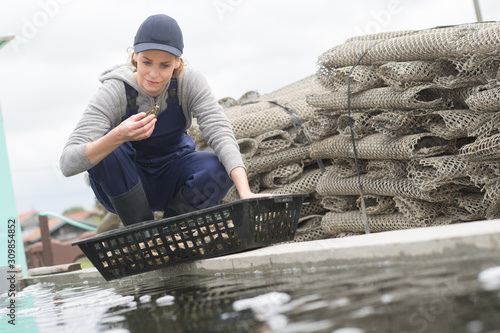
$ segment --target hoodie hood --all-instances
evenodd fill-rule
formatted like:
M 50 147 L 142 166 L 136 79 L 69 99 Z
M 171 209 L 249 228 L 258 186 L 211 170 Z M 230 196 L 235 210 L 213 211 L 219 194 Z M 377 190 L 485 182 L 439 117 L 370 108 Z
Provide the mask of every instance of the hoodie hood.
M 160 95 L 155 98 L 151 97 L 144 92 L 138 85 L 135 79 L 134 74 L 136 68 L 130 65 L 123 64 L 111 67 L 103 72 L 98 78 L 101 83 L 108 80 L 114 80 L 122 81 L 127 83 L 133 88 L 138 91 L 138 98 L 137 102 L 139 105 L 146 104 L 142 107 L 145 108 L 144 112 L 152 106 L 157 104 L 162 111 L 167 105 L 165 101 L 168 96 L 168 84 Z
M 123 64 L 121 65 L 116 65 L 105 70 L 98 78 L 101 83 L 107 80 L 112 79 L 116 79 L 127 83 L 139 91 L 139 88 L 134 77 L 133 73 L 135 72 L 135 68 L 132 66 Z

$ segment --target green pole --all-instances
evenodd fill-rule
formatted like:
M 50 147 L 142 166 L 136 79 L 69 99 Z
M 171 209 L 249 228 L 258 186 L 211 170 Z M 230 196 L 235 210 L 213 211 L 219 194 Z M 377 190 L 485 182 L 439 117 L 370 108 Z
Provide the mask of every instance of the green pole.
M 17 293 L 12 286 L 12 271 L 17 271 L 11 267 L 11 263 L 22 266 L 23 276 L 27 276 L 27 267 L 20 227 L 14 196 L 9 164 L 1 108 L 0 109 L 0 280 L 0 288 L 1 292 L 7 292 L 7 300 L 10 307 L 8 313 L 3 313 L 0 317 L 0 332 L 37 332 L 37 325 L 34 317 L 19 318 L 16 314 L 16 309 L 21 305 L 17 301 Z M 33 296 L 30 295 L 24 299 L 24 308 L 35 308 Z M 15 36 L 0 37 L 0 49 Z M 18 286 L 16 277 L 16 290 Z
M 38 214 L 40 216 L 49 216 L 57 218 L 71 225 L 87 231 L 96 231 L 97 227 L 85 224 L 75 220 L 73 220 L 62 215 L 54 213 L 47 212 L 43 212 Z
M 24 276 L 27 276 L 27 268 L 23 242 L 22 241 L 19 219 L 17 213 L 11 176 L 8 159 L 7 148 L 4 130 L 2 113 L 0 108 L 0 200 L 0 267 L 5 267 L 9 270 L 13 269 L 12 264 L 22 266 Z M 0 48 L 4 46 L 13 36 L 0 38 Z

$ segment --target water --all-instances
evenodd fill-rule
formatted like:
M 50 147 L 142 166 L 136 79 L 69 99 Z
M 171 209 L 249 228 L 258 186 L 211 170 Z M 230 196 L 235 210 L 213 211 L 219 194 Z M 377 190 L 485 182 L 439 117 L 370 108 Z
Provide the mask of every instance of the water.
M 347 333 L 376 332 L 496 332 L 500 333 L 500 251 L 469 254 L 451 254 L 417 259 L 403 258 L 372 262 L 331 262 L 309 267 L 290 267 L 269 271 L 254 271 L 243 274 L 218 273 L 210 276 L 184 276 L 166 280 L 140 279 L 71 285 L 38 284 L 30 286 L 18 293 L 15 328 L 5 324 L 6 306 L 5 295 L 0 296 L 1 332 L 240 332 L 324 332 Z

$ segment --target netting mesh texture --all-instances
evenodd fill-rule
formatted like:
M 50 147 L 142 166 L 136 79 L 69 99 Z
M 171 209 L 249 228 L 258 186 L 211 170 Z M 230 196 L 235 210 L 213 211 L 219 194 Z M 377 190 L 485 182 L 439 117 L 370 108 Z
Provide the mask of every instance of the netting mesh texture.
M 361 183 L 370 232 L 377 232 L 440 225 L 500 217 L 500 47 L 500 22 L 489 22 L 413 31 L 400 31 L 353 37 L 319 55 L 317 73 L 266 95 L 250 92 L 238 99 L 228 98 L 219 100 L 230 120 L 248 171 L 251 191 L 274 194 L 309 193 L 309 205 L 304 207 L 295 242 L 365 233 L 360 197 Z M 190 132 L 199 150 L 209 150 L 195 123 Z M 228 202 L 239 199 L 234 186 L 223 201 Z M 348 110 L 348 81 L 350 85 L 350 110 Z M 356 149 L 357 162 L 354 154 L 353 137 Z

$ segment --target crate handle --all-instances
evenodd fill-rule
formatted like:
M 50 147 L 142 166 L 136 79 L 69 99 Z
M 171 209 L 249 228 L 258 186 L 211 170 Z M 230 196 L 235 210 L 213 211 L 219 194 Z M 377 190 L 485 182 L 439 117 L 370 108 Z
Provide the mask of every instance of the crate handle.
M 293 201 L 293 197 L 287 196 L 277 196 L 273 198 L 275 203 L 278 203 L 289 202 Z
M 273 196 L 269 197 L 273 199 L 275 203 L 292 202 L 294 201 L 297 196 L 301 196 L 304 197 L 307 195 L 303 194 L 294 194 L 292 195 L 271 195 Z

